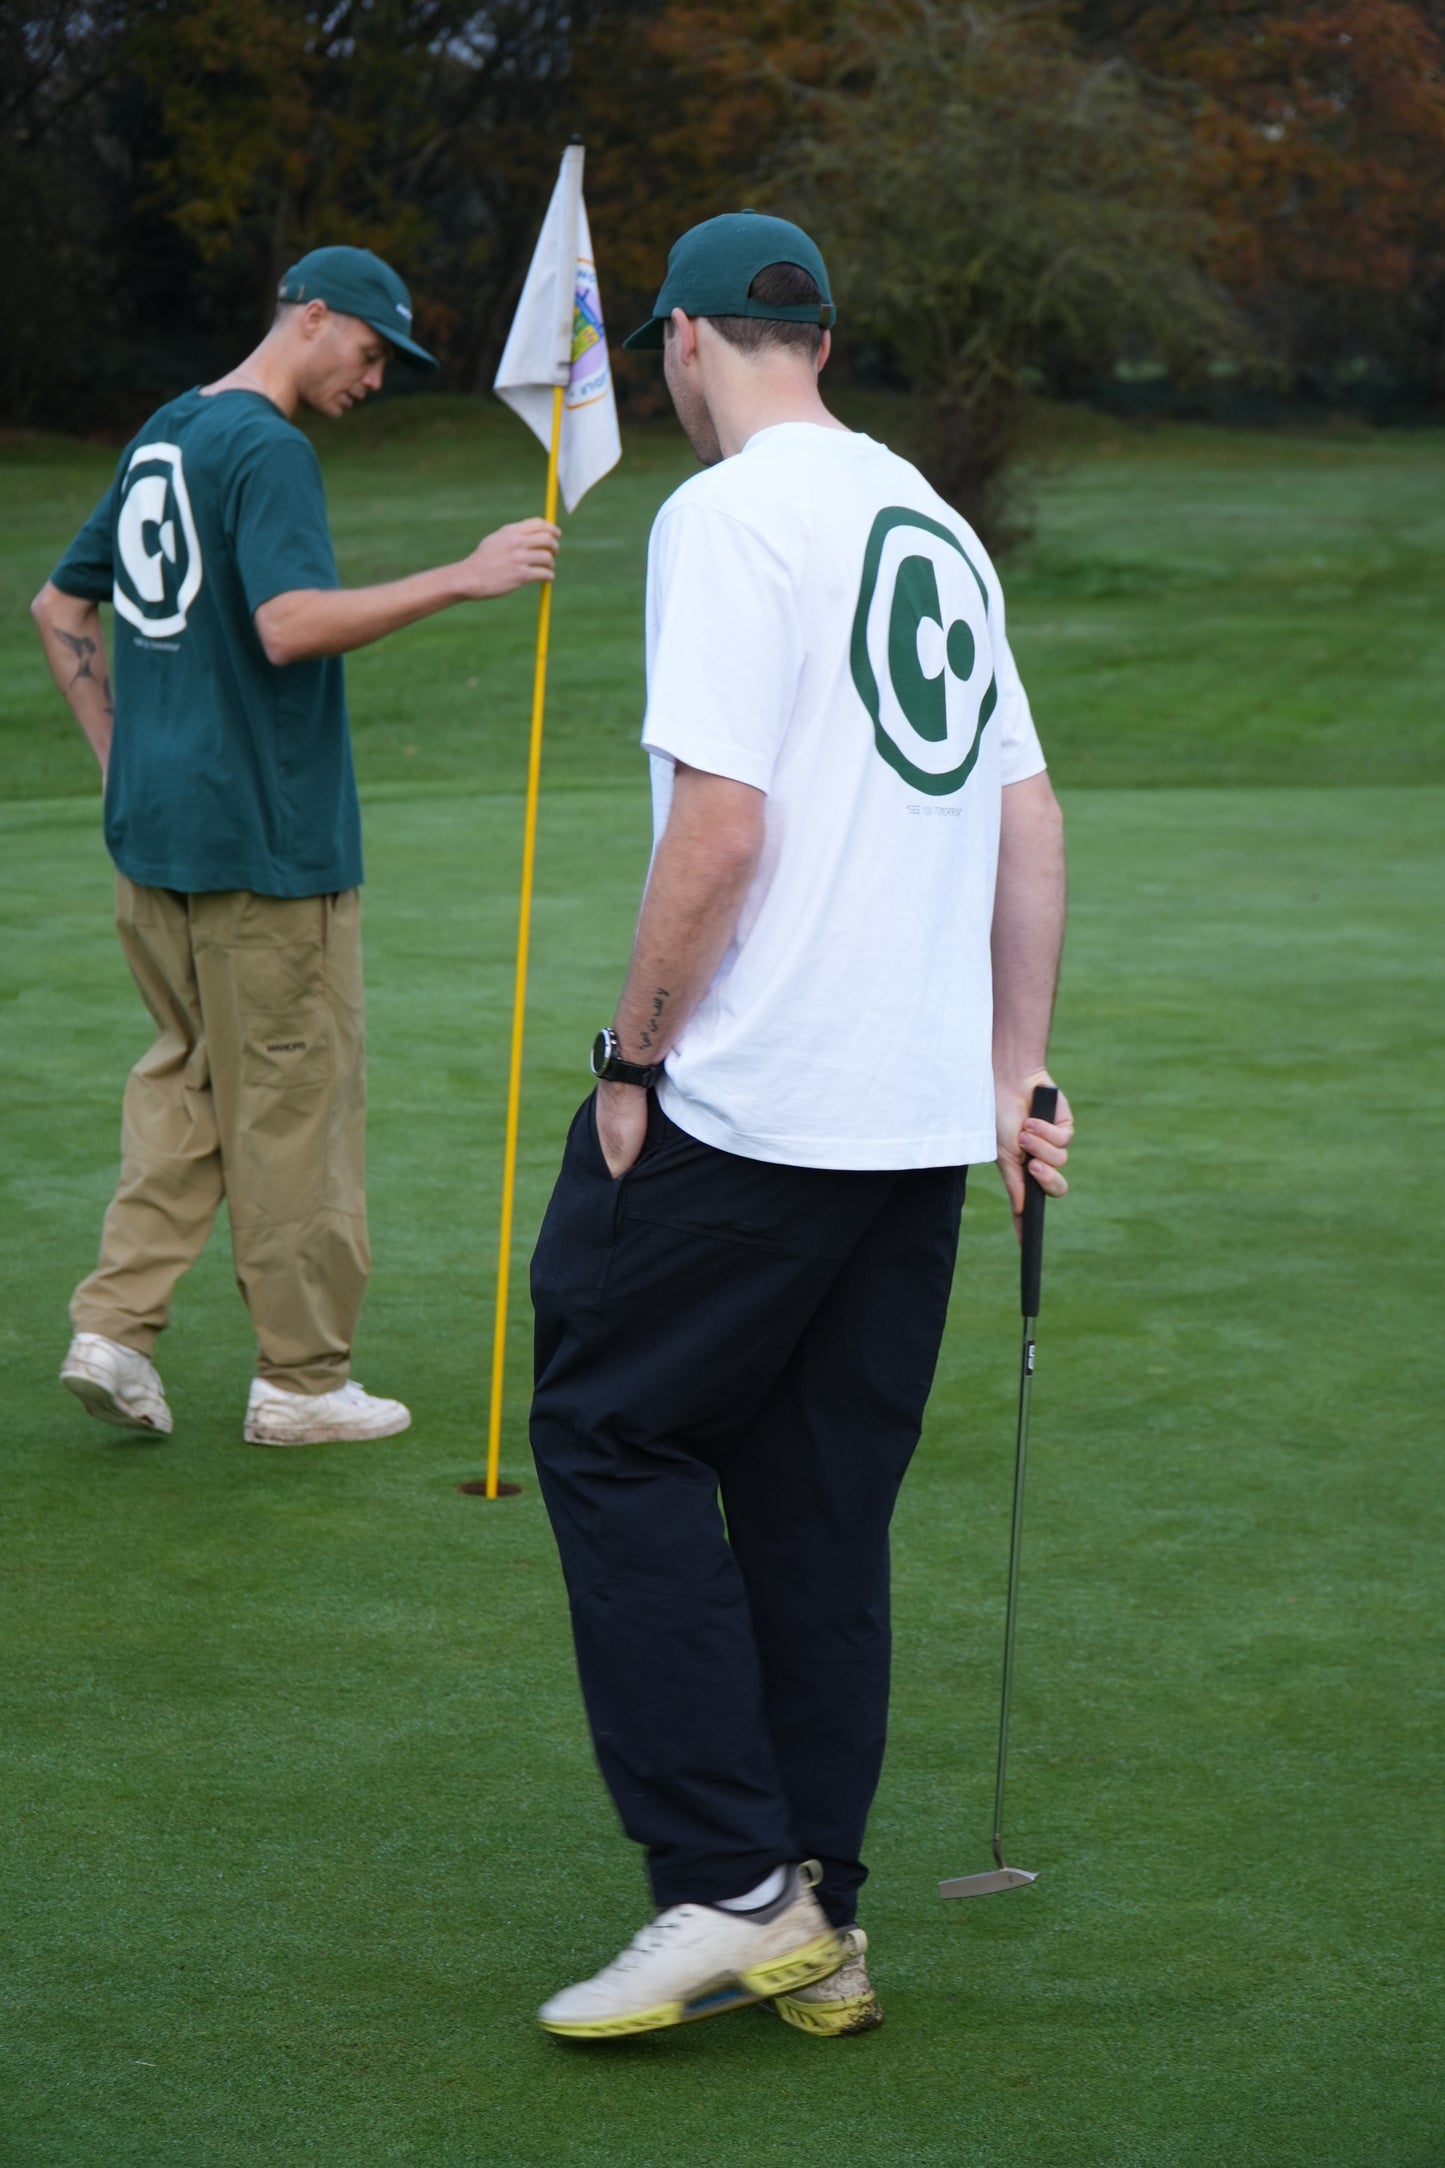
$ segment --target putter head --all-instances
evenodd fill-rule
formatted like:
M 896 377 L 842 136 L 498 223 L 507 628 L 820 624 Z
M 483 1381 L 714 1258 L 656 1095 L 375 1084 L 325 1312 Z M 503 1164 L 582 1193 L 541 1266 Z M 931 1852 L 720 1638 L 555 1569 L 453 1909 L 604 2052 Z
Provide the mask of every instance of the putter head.
M 1015 1867 L 1003 1866 L 983 1873 L 939 1881 L 939 1895 L 944 1899 L 976 1897 L 1007 1890 L 1028 1884 L 1038 1878 L 1035 1874 Z

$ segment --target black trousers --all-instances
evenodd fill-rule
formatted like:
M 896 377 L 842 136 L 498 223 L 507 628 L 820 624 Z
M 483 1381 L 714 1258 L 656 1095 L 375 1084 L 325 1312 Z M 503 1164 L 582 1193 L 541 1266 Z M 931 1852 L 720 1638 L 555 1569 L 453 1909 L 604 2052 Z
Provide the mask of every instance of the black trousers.
M 646 1848 L 657 1905 L 720 1900 L 751 1888 L 779 1863 L 817 1856 L 825 1872 L 819 1895 L 835 1925 L 851 1923 L 865 1870 L 859 1853 L 885 1745 L 890 1653 L 888 1525 L 931 1387 L 952 1279 L 966 1169 L 840 1172 L 772 1165 L 719 1151 L 684 1134 L 651 1102 L 648 1141 L 635 1168 L 613 1181 L 601 1152 L 591 1097 L 576 1115 L 532 1264 L 536 1384 L 530 1432 L 567 1583 L 581 1684 L 599 1763 L 627 1833 Z

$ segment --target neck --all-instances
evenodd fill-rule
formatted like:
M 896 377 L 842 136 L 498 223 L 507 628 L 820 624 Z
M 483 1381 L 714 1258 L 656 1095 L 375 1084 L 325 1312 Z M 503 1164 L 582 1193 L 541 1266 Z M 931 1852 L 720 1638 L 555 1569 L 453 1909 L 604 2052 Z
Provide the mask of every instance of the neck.
M 802 423 L 837 430 L 846 428 L 828 410 L 821 398 L 816 376 L 789 357 L 754 359 L 728 352 L 716 357 L 718 365 L 709 371 L 704 391 L 723 457 L 734 456 L 761 430 L 784 423 Z
M 300 403 L 300 393 L 286 343 L 274 329 L 247 358 L 224 376 L 203 388 L 207 395 L 238 389 L 258 392 L 269 399 L 289 420 Z

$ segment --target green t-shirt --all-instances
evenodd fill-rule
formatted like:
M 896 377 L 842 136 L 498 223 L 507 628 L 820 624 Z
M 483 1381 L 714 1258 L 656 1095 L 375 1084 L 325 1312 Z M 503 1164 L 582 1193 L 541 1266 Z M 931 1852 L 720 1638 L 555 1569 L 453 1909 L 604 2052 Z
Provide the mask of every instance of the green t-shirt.
M 115 731 L 105 797 L 105 839 L 118 868 L 139 884 L 190 892 L 240 889 L 283 898 L 332 893 L 362 881 L 360 825 L 340 658 L 271 665 L 252 622 L 255 609 L 280 593 L 338 586 L 318 460 L 307 439 L 259 393 L 190 391 L 158 411 L 122 455 L 113 484 L 52 575 L 68 595 L 115 602 Z

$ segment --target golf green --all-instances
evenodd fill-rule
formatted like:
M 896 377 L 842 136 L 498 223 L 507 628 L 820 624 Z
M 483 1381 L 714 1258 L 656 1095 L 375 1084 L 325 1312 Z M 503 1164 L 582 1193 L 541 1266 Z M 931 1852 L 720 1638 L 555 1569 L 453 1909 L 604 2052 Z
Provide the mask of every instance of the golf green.
M 1199 452 L 1189 436 L 1092 453 L 1046 495 L 1039 541 L 1008 590 L 1043 729 L 1058 710 L 1075 897 L 1055 1056 L 1081 1121 L 1073 1196 L 1049 1215 L 1011 1765 L 1010 1852 L 1039 1882 L 976 1904 L 941 1904 L 936 1880 L 987 1866 L 1017 1350 L 1016 1259 L 992 1172 L 975 1175 L 940 1383 L 896 1525 L 896 1693 L 864 1912 L 888 2024 L 859 2041 L 811 2042 L 757 2010 L 626 2044 L 577 2049 L 536 2030 L 535 2004 L 614 1953 L 647 1913 L 644 1886 L 589 1760 L 554 1553 L 526 1456 L 526 1260 L 594 1028 L 616 992 L 647 854 L 647 808 L 634 739 L 639 536 L 676 458 L 640 446 L 623 549 L 606 551 L 603 491 L 586 508 L 598 546 L 558 605 L 559 676 L 576 691 L 550 766 L 539 857 L 504 1465 L 525 1491 L 495 1506 L 456 1490 L 482 1469 L 520 813 L 515 696 L 526 675 L 527 605 L 498 612 L 495 647 L 469 672 L 459 623 L 388 642 L 352 671 L 367 794 L 372 1227 L 377 1261 L 356 1366 L 368 1386 L 409 1400 L 416 1426 L 399 1441 L 282 1455 L 240 1444 L 250 1349 L 222 1233 L 185 1287 L 161 1354 L 176 1436 L 146 1443 L 89 1423 L 55 1384 L 70 1286 L 88 1263 L 114 1171 L 119 1085 L 146 1032 L 107 925 L 109 879 L 89 777 L 60 735 L 41 759 L 41 685 L 13 634 L 15 795 L 0 811 L 6 1505 L 0 1570 L 1 2160 L 25 2168 L 416 2164 L 416 2168 L 716 2168 L 845 2160 L 866 2168 L 1433 2168 L 1442 2160 L 1439 1557 L 1441 815 L 1426 665 L 1368 722 L 1399 788 L 1308 788 L 1309 701 L 1277 696 L 1255 749 L 1228 721 L 1233 686 L 1268 671 L 1276 627 L 1235 590 L 1162 602 L 1145 574 L 1096 599 L 1065 592 L 1090 550 L 1170 557 L 1159 493 L 1184 490 Z M 1410 466 L 1394 445 L 1275 445 L 1260 552 L 1301 563 L 1320 507 L 1356 506 L 1319 545 L 1358 571 L 1379 490 L 1429 524 L 1416 476 L 1443 458 L 1433 437 Z M 1233 744 L 1251 787 L 1085 788 L 1090 734 L 1061 713 L 1073 684 L 1109 774 L 1166 783 L 1181 722 Z M 430 551 L 426 482 L 405 497 L 401 562 L 453 548 L 465 490 L 443 473 Z M 364 455 L 328 466 L 347 576 L 362 576 Z M 1367 666 L 1293 587 L 1283 608 L 1362 699 Z M 36 448 L 13 468 L 39 508 L 46 473 L 90 478 L 94 453 Z M 4 567 L 13 588 L 52 559 L 34 508 Z M 1081 656 L 1087 624 L 1130 665 L 1109 693 Z M 1207 660 L 1209 611 L 1240 628 L 1234 672 Z M 425 448 L 379 416 L 377 472 Z M 1222 502 L 1239 439 L 1199 481 Z M 1168 706 L 1168 612 L 1178 612 L 1178 698 Z M 467 718 L 489 669 L 480 744 Z

